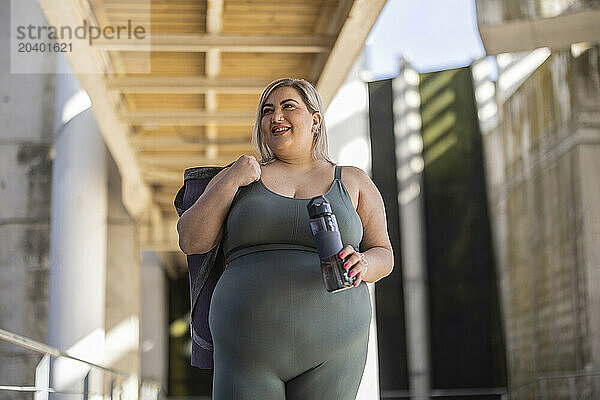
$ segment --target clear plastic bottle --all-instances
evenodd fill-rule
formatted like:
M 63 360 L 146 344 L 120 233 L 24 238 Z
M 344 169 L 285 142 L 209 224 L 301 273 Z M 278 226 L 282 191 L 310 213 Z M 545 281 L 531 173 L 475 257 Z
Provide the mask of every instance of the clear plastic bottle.
M 348 271 L 343 266 L 345 259 L 340 259 L 338 254 L 342 250 L 343 246 L 335 215 L 332 213 L 330 204 L 325 196 L 318 196 L 311 199 L 307 206 L 310 218 L 309 222 L 311 231 L 313 235 L 321 263 L 321 268 L 323 280 L 327 291 L 332 292 L 336 292 L 347 289 L 352 288 L 354 283 L 354 278 L 348 275 Z

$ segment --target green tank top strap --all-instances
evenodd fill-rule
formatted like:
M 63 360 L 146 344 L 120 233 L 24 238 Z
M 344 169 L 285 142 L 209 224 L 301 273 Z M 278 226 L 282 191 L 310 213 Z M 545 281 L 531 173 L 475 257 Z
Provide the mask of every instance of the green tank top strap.
M 335 168 L 335 179 L 337 180 L 341 180 L 342 167 L 340 165 L 336 165 Z

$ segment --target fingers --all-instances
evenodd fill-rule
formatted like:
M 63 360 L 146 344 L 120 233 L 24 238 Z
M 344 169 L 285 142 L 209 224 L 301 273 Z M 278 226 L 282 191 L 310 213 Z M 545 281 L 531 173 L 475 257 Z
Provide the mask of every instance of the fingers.
M 254 156 L 250 155 L 247 156 L 251 159 L 249 161 L 251 166 L 253 167 L 255 175 L 254 177 L 254 181 L 258 181 L 260 179 L 262 170 L 259 163 Z
M 351 272 L 353 267 L 358 266 L 359 263 L 361 259 L 358 253 L 354 252 L 345 258 L 345 260 L 344 264 L 345 268 L 350 269 L 350 273 Z M 357 270 L 355 273 L 358 272 Z
M 363 279 L 366 272 L 367 268 L 362 262 L 359 258 L 359 261 L 351 268 L 349 272 L 349 276 L 353 277 L 355 279 L 354 284 L 354 286 L 358 286 L 361 282 Z
M 238 158 L 238 159 L 234 164 L 235 170 L 233 173 L 237 180 L 238 186 L 245 186 L 260 179 L 262 171 L 260 165 L 254 156 L 248 154 L 244 154 Z
M 252 165 L 254 162 L 258 163 L 253 155 L 245 154 L 244 154 L 240 156 L 236 162 L 236 164 Z
M 362 279 L 363 273 L 361 270 L 357 276 L 356 274 L 355 280 L 353 285 L 356 287 L 362 282 Z
M 355 252 L 355 250 L 352 245 L 347 245 L 340 251 L 339 255 L 342 259 Z
M 367 270 L 367 266 L 362 257 L 360 253 L 355 250 L 352 246 L 348 245 L 342 249 L 342 250 L 339 254 L 340 257 L 344 259 L 344 266 L 349 272 L 349 276 L 355 278 L 354 286 L 358 286 L 362 281 L 365 274 Z

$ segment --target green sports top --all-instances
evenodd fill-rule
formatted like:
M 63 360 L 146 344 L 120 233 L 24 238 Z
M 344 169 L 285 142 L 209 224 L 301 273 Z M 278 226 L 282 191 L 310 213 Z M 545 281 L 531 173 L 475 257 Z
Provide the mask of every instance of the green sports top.
M 261 179 L 241 188 L 233 201 L 227 216 L 223 236 L 223 247 L 227 263 L 240 256 L 254 252 L 275 249 L 302 249 L 317 252 L 309 225 L 309 219 L 307 205 L 311 198 L 292 198 L 275 193 L 266 187 Z M 363 234 L 363 229 L 361 220 L 353 206 L 350 196 L 341 178 L 342 167 L 336 165 L 334 180 L 325 195 L 331 205 L 332 211 L 336 216 L 343 245 L 351 245 L 358 250 Z

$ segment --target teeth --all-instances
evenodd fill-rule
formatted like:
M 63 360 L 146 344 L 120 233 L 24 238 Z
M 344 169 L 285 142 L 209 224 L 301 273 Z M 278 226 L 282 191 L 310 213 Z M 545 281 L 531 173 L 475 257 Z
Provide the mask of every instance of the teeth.
M 288 129 L 290 128 L 284 127 L 280 128 L 277 128 L 272 131 L 275 133 L 281 132 Z

